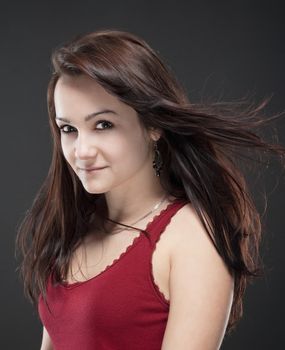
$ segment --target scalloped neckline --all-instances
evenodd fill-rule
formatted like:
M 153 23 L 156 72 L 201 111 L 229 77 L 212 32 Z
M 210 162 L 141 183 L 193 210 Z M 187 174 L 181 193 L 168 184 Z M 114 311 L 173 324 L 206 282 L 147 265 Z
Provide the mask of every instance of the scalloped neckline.
M 173 205 L 178 202 L 180 201 L 177 198 L 172 201 L 168 203 L 168 205 L 164 208 L 149 221 L 144 229 L 140 231 L 138 236 L 135 236 L 131 243 L 126 247 L 124 251 L 101 271 L 96 275 L 86 280 L 82 281 L 78 281 L 70 283 L 65 281 L 63 281 L 58 285 L 66 289 L 71 289 L 78 286 L 84 285 L 89 282 L 96 279 L 101 276 L 115 265 L 120 261 L 122 260 L 124 256 L 126 256 L 129 251 L 134 248 L 144 235 L 142 231 L 149 231 L 152 225 Z

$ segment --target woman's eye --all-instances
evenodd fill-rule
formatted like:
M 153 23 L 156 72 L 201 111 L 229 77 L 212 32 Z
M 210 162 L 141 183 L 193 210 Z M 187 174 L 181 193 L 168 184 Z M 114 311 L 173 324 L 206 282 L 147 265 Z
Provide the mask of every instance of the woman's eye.
M 59 127 L 60 131 L 63 133 L 69 133 L 73 131 L 69 129 L 69 128 L 74 129 L 74 128 L 69 125 L 63 125 Z M 64 128 L 67 128 L 67 129 L 64 130 Z
M 110 122 L 105 120 L 101 120 L 96 123 L 96 126 L 101 125 L 100 127 L 96 127 L 95 131 L 96 130 L 100 130 L 111 129 L 113 126 L 114 125 Z M 69 134 L 69 133 L 77 131 L 76 130 L 76 129 L 69 125 L 63 125 L 59 127 L 61 133 Z
M 96 125 L 98 126 L 100 123 L 101 125 L 102 123 L 103 127 L 97 128 L 95 129 L 100 130 L 109 129 L 113 127 L 112 123 L 108 121 L 104 120 L 101 120 L 97 122 Z

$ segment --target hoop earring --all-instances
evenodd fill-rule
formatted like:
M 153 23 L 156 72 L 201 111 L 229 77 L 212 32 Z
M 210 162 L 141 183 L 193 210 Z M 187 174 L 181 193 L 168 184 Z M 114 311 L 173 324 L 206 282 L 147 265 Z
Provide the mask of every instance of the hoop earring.
M 157 143 L 155 140 L 154 145 L 154 152 L 153 167 L 155 171 L 155 175 L 159 177 L 162 168 L 163 162 L 160 151 L 158 149 Z

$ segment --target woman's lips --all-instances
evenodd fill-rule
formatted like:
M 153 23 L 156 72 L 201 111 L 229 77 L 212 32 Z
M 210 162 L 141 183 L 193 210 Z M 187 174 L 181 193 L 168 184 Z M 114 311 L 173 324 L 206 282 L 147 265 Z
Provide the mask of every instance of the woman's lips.
M 104 169 L 107 167 L 102 167 L 100 168 L 94 168 L 84 169 L 82 168 L 79 170 L 83 171 L 87 173 L 91 173 L 99 171 Z

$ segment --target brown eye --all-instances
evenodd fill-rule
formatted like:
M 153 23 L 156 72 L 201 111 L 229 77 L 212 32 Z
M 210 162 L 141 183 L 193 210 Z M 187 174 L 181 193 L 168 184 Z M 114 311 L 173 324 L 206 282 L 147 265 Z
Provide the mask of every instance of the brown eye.
M 74 128 L 69 125 L 63 125 L 59 127 L 61 133 L 69 133 L 73 132 L 73 130 L 75 130 Z M 63 129 L 66 128 L 65 130 Z M 72 130 L 69 129 L 74 129 Z
M 105 120 L 101 120 L 96 123 L 97 127 L 99 123 L 100 124 L 104 126 L 103 127 L 95 128 L 98 130 L 111 129 L 113 126 L 114 125 L 110 122 Z

